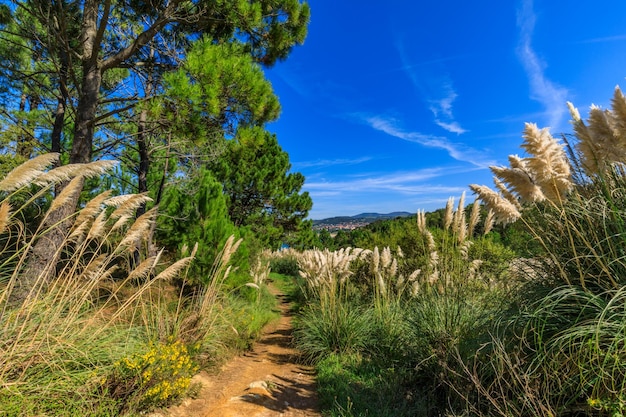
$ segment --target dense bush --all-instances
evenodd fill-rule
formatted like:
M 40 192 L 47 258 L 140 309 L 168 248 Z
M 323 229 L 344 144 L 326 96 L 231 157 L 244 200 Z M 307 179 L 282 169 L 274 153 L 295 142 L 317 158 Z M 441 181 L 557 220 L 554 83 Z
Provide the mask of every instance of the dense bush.
M 272 317 L 273 297 L 264 290 L 262 278 L 254 277 L 253 302 L 243 300 L 226 287 L 230 262 L 240 244 L 231 235 L 217 252 L 209 275 L 201 280 L 188 278 L 188 268 L 197 250 L 168 266 L 163 264 L 162 253 L 150 254 L 146 240 L 154 223 L 154 209 L 135 219 L 135 210 L 148 199 L 142 195 L 111 196 L 109 191 L 95 196 L 72 216 L 63 234 L 58 262 L 50 262 L 36 275 L 29 266 L 34 245 L 50 231 L 44 227 L 23 228 L 22 217 L 30 205 L 47 196 L 51 203 L 40 215 L 43 221 L 65 203 L 68 194 L 79 190 L 83 182 L 73 180 L 54 198 L 49 197 L 56 183 L 67 180 L 68 172 L 100 174 L 111 162 L 47 169 L 56 159 L 56 155 L 45 155 L 34 159 L 17 168 L 0 182 L 0 255 L 0 414 L 10 416 L 37 415 L 135 415 L 153 407 L 168 404 L 186 393 L 192 375 L 199 365 L 206 365 L 226 355 L 226 350 L 247 347 L 260 328 Z M 172 284 L 177 278 L 184 288 L 196 283 L 194 292 L 184 293 Z M 244 311 L 255 319 L 233 317 L 232 311 Z M 240 331 L 240 338 L 233 337 L 233 327 Z
M 297 258 L 293 256 L 285 256 L 283 257 L 276 257 L 270 260 L 270 267 L 271 271 L 276 273 L 293 277 L 299 277 L 299 270 Z

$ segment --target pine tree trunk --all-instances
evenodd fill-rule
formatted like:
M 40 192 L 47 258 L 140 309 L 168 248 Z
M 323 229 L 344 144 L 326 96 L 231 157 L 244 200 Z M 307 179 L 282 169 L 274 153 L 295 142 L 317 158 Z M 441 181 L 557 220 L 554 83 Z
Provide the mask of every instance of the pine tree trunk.
M 77 106 L 74 135 L 70 157 L 70 163 L 89 163 L 92 158 L 92 149 L 94 130 L 94 121 L 96 116 L 102 77 L 102 72 L 99 67 L 97 38 L 98 0 L 86 0 L 83 7 L 82 38 L 83 44 L 81 92 Z M 49 230 L 35 242 L 23 272 L 18 283 L 10 295 L 9 302 L 15 304 L 22 302 L 40 285 L 43 289 L 55 277 L 56 271 L 55 267 L 62 247 L 73 220 L 72 215 L 75 211 L 81 193 L 75 193 L 73 198 L 54 212 L 48 215 L 41 230 Z

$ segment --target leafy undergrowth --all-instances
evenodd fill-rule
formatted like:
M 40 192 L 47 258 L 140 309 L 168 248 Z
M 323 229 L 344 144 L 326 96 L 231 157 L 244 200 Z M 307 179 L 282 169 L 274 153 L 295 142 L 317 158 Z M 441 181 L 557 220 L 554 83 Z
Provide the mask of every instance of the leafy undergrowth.
M 323 415 L 335 417 L 362 416 L 394 416 L 398 417 L 428 415 L 424 412 L 428 407 L 426 401 L 419 398 L 420 393 L 415 392 L 405 384 L 406 378 L 404 371 L 399 368 L 389 367 L 356 354 L 332 354 L 321 360 L 317 365 L 318 394 L 321 408 L 327 410 Z
M 218 363 L 249 346 L 265 324 L 277 316 L 275 298 L 266 288 L 262 264 L 253 273 L 239 273 L 247 282 L 229 282 L 232 255 L 236 253 L 239 243 L 232 235 L 221 248 L 209 274 L 199 285 L 197 277 L 188 276 L 197 248 L 182 259 L 166 261 L 163 252 L 147 253 L 149 234 L 157 212 L 151 209 L 135 220 L 135 209 L 149 199 L 144 195 L 111 196 L 108 191 L 95 196 L 76 213 L 68 217 L 58 252 L 49 256 L 59 262 L 46 264 L 43 271 L 33 270 L 33 248 L 53 228 L 45 224 L 67 200 L 68 194 L 79 192 L 83 183 L 74 179 L 52 200 L 51 193 L 55 185 L 73 173 L 100 174 L 109 164 L 96 163 L 47 169 L 59 156 L 50 155 L 36 158 L 17 168 L 0 182 L 0 415 L 10 417 L 35 416 L 136 416 L 150 409 L 172 404 L 192 391 L 191 378 L 198 369 Z M 40 224 L 26 227 L 24 213 L 30 209 L 41 214 Z M 47 197 L 49 205 L 42 203 Z

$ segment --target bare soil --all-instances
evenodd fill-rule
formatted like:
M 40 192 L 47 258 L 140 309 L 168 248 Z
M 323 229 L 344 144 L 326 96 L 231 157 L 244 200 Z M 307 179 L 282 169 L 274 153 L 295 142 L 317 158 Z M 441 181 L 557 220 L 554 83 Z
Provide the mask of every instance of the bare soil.
M 185 400 L 182 404 L 150 415 L 154 417 L 240 417 L 272 417 L 276 416 L 295 417 L 320 417 L 315 386 L 315 378 L 313 369 L 298 362 L 298 353 L 291 345 L 292 327 L 288 301 L 284 295 L 276 294 L 280 302 L 281 316 L 280 320 L 266 327 L 262 336 L 251 351 L 229 361 L 214 375 L 202 372 L 194 377 L 192 383 L 201 382 L 202 387 L 197 398 Z

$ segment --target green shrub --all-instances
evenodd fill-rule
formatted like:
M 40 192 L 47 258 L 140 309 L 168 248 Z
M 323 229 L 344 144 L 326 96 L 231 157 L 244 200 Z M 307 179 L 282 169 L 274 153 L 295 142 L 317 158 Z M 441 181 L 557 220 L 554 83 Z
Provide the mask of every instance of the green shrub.
M 325 410 L 323 415 L 340 417 L 363 416 L 373 415 L 383 417 L 408 417 L 436 415 L 436 412 L 421 395 L 420 390 L 406 385 L 405 370 L 391 365 L 384 365 L 376 361 L 358 354 L 331 354 L 323 359 L 316 365 L 318 392 L 321 407 Z
M 299 277 L 299 268 L 297 259 L 293 256 L 285 256 L 283 257 L 276 257 L 271 259 L 270 264 L 271 271 L 276 273 L 293 277 Z
M 142 410 L 148 408 L 165 406 L 185 394 L 191 383 L 191 378 L 198 369 L 194 364 L 187 347 L 179 340 L 165 343 L 150 344 L 145 353 L 126 356 L 115 363 L 112 372 L 104 378 L 101 385 L 103 392 L 107 395 L 123 404 L 126 404 L 125 408 Z
M 373 324 L 372 315 L 364 309 L 347 303 L 335 303 L 332 308 L 325 308 L 319 305 L 309 305 L 301 310 L 294 323 L 294 342 L 306 360 L 314 362 L 334 353 L 343 354 L 364 352 L 367 347 L 371 345 L 370 339 L 373 335 Z

